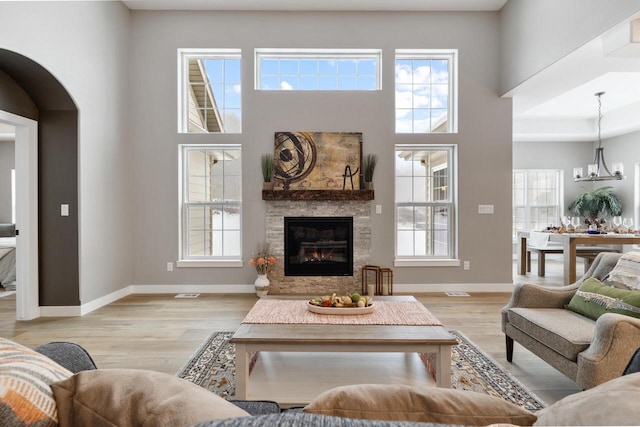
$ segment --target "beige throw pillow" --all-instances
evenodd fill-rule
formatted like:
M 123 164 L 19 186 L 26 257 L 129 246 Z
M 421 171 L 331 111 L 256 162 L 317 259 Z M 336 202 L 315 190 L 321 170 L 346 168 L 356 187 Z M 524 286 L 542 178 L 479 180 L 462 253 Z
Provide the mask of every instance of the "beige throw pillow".
M 125 427 L 129 426 L 150 427 L 170 426 L 174 427 L 189 426 L 209 420 L 249 416 L 250 414 L 209 391 L 179 378 L 167 374 L 149 371 L 126 369 L 98 369 L 100 370 L 83 371 L 67 379 L 51 385 L 58 407 L 59 426 Z
M 508 423 L 524 426 L 531 426 L 537 417 L 531 412 L 498 398 L 479 393 L 432 387 L 415 387 L 403 385 L 364 384 L 334 388 L 320 395 L 304 408 L 304 412 L 344 417 L 377 420 L 390 420 L 485 426 L 491 424 Z
M 538 418 L 534 425 L 539 426 L 599 425 L 619 426 L 626 425 L 638 425 L 640 418 L 640 373 L 635 373 L 611 380 L 588 390 L 568 396 L 548 407 L 537 412 Z
M 640 252 L 636 252 L 632 251 L 624 254 L 619 258 L 616 264 L 607 277 L 608 282 L 619 288 L 627 289 L 640 290 Z

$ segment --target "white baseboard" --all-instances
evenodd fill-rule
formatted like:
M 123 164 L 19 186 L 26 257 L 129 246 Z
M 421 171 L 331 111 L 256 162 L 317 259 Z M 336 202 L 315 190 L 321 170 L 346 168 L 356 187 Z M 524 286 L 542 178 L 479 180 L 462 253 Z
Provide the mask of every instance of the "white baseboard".
M 81 315 L 87 314 L 122 298 L 133 293 L 131 290 L 131 286 L 127 287 L 112 293 L 99 298 L 90 302 L 81 305 Z
M 188 293 L 207 293 L 211 294 L 230 293 L 240 294 L 251 293 L 256 293 L 255 288 L 253 284 L 249 285 L 235 284 L 233 285 L 131 285 L 130 287 L 132 294 L 155 294 Z
M 169 294 L 176 293 L 231 294 L 246 294 L 255 293 L 254 285 L 176 285 L 132 285 L 79 306 L 40 306 L 40 317 L 77 317 L 85 315 L 131 294 Z M 499 292 L 512 292 L 514 287 L 513 283 L 497 283 L 493 284 L 483 283 L 465 283 L 461 284 L 394 284 L 393 289 L 394 293 L 404 293 L 463 292 L 478 293 Z
M 394 292 L 409 293 L 446 292 L 448 291 L 469 292 L 483 293 L 496 292 L 512 292 L 514 288 L 514 283 L 456 283 L 454 284 L 447 283 L 443 284 L 393 284 Z M 224 293 L 240 294 L 249 293 L 255 293 L 255 289 L 253 284 L 249 285 L 134 285 L 130 286 L 132 294 L 193 293 L 207 293 L 211 294 Z
M 131 294 L 155 294 L 188 293 L 207 293 L 211 294 L 230 293 L 242 294 L 247 293 L 255 293 L 255 289 L 253 284 L 249 285 L 132 285 L 79 306 L 43 306 L 39 307 L 41 317 L 77 317 L 85 315 Z
M 456 284 L 447 283 L 445 284 L 394 284 L 393 289 L 394 293 L 422 293 L 445 292 L 457 292 L 480 293 L 485 293 L 502 292 L 509 293 L 513 291 L 514 287 L 514 283 L 454 283 Z
M 82 316 L 96 310 L 120 299 L 132 293 L 131 290 L 131 286 L 127 287 L 79 306 L 40 306 L 40 317 L 77 317 Z

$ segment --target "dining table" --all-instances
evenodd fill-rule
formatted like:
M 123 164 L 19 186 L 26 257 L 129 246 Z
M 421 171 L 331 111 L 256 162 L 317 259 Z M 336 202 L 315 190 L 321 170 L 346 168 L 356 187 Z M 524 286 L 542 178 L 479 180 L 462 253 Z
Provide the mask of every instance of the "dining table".
M 583 233 L 578 232 L 574 233 L 560 233 L 550 232 L 548 241 L 562 244 L 564 261 L 563 272 L 564 284 L 570 284 L 576 282 L 576 248 L 580 245 L 596 246 L 601 245 L 640 245 L 640 234 L 634 234 L 628 233 L 624 234 L 611 232 L 595 234 Z M 526 263 L 527 241 L 530 237 L 530 232 L 518 232 L 517 245 L 517 272 L 521 275 L 526 275 Z

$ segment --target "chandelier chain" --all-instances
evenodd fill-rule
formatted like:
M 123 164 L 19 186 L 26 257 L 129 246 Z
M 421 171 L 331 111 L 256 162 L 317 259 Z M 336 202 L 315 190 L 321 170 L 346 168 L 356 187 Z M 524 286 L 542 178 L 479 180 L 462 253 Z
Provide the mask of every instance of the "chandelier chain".
M 599 143 L 598 147 L 601 147 L 602 143 L 601 134 L 601 122 L 603 117 L 602 116 L 602 102 L 601 97 L 604 92 L 600 92 L 597 94 L 598 100 L 598 143 Z

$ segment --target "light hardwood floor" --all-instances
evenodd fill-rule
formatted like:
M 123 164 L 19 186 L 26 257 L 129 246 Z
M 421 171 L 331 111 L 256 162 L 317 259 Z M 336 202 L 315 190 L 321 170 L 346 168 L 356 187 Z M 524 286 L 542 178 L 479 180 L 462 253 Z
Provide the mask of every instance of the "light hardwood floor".
M 0 299 L 0 335 L 32 348 L 49 341 L 70 341 L 78 343 L 87 349 L 100 368 L 140 368 L 175 374 L 213 331 L 234 331 L 257 299 L 253 294 L 203 294 L 197 299 L 176 299 L 173 295 L 131 295 L 82 317 L 64 318 L 43 318 L 25 322 L 15 321 L 15 295 Z M 509 299 L 510 293 L 473 293 L 468 297 L 449 297 L 440 293 L 414 295 L 421 301 L 440 319 L 447 328 L 461 331 L 544 400 L 549 404 L 580 390 L 576 385 L 536 356 L 516 344 L 513 364 L 506 362 L 503 337 L 500 327 L 500 310 Z M 562 266 L 560 262 L 548 261 L 546 278 L 540 279 L 533 273 L 523 276 L 514 275 L 514 281 L 526 281 L 557 285 L 562 285 Z

